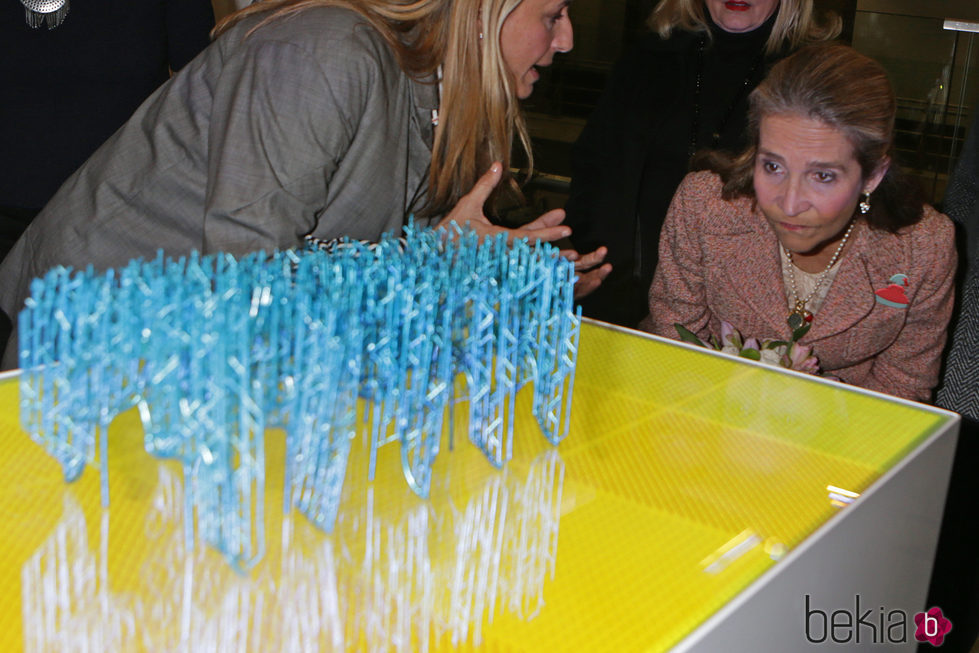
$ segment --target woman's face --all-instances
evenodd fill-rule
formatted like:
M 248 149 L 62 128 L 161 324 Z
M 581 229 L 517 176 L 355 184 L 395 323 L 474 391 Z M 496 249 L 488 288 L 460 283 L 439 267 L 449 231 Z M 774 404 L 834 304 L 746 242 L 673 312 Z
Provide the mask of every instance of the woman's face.
M 714 23 L 727 32 L 738 33 L 753 31 L 762 25 L 778 8 L 779 0 L 705 0 L 706 7 Z
M 568 6 L 571 0 L 524 0 L 505 18 L 500 35 L 500 45 L 504 62 L 516 82 L 516 91 L 519 98 L 524 99 L 532 93 L 533 85 L 540 77 L 536 67 L 551 65 L 554 52 L 568 52 L 573 46 L 573 31 L 568 16 Z
M 754 189 L 758 204 L 782 245 L 792 253 L 815 260 L 829 259 L 842 238 L 862 193 L 874 191 L 887 169 L 887 161 L 882 161 L 870 178 L 864 179 L 852 145 L 841 131 L 818 120 L 793 114 L 763 116 L 760 123 L 759 144 L 754 167 Z

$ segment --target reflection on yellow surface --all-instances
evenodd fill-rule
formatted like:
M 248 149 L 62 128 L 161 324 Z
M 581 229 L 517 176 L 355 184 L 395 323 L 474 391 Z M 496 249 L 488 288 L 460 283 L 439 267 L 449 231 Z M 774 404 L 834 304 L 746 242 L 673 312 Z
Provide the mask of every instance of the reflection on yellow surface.
M 282 519 L 278 559 L 246 577 L 217 562 L 213 551 L 185 548 L 182 484 L 179 474 L 162 466 L 142 527 L 149 548 L 123 589 L 109 573 L 110 545 L 114 536 L 108 510 L 101 513 L 94 542 L 89 539 L 90 526 L 77 500 L 65 493 L 63 515 L 52 532 L 21 570 L 25 649 L 42 651 L 89 650 L 335 650 L 362 649 L 429 650 L 436 641 L 482 643 L 481 627 L 499 612 L 531 620 L 542 608 L 545 581 L 554 574 L 564 469 L 554 449 L 533 462 L 525 475 L 493 474 L 459 509 L 437 514 L 425 502 L 400 515 L 377 511 L 374 487 L 365 487 L 360 511 L 348 506 L 341 528 L 331 538 L 310 528 L 301 516 Z
M 785 557 L 818 528 L 849 508 L 832 506 L 832 496 L 860 495 L 950 419 L 945 414 L 802 377 L 587 324 L 582 333 L 569 435 L 556 450 L 543 438 L 531 416 L 529 392 L 517 396 L 513 459 L 499 471 L 457 431 L 454 450 L 445 445 L 435 462 L 430 500 L 421 500 L 405 485 L 397 445 L 380 449 L 375 481 L 367 481 L 369 447 L 360 438 L 352 450 L 335 531 L 327 536 L 297 514 L 282 516 L 283 433 L 271 430 L 266 439 L 266 557 L 246 576 L 236 574 L 219 553 L 205 546 L 185 550 L 182 477 L 175 463 L 154 459 L 143 450 L 138 414 L 126 412 L 110 428 L 111 508 L 100 509 L 98 468 L 90 468 L 73 484 L 65 484 L 58 466 L 18 427 L 16 381 L 0 382 L 0 521 L 4 526 L 0 560 L 0 650 L 147 650 L 242 651 L 491 649 L 501 651 L 657 651 L 669 649 Z

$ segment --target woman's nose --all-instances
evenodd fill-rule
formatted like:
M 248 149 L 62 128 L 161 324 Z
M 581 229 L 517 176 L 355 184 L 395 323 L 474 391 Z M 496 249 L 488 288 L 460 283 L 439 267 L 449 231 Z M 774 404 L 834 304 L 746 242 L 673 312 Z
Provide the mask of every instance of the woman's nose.
M 553 45 L 555 51 L 564 53 L 572 50 L 574 44 L 573 33 L 573 28 L 569 19 L 560 21 L 559 29 L 554 38 Z
M 786 185 L 782 196 L 781 207 L 784 213 L 788 216 L 794 216 L 803 213 L 811 206 L 801 182 L 796 179 L 790 179 Z

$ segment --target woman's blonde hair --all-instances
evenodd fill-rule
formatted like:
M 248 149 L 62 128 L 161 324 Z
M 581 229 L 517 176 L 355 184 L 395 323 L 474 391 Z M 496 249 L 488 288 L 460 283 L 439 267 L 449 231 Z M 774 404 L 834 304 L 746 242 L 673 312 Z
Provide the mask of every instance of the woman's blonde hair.
M 817 21 L 813 14 L 813 0 L 780 0 L 771 34 L 766 45 L 766 53 L 775 53 L 785 48 L 792 50 L 810 42 L 834 39 L 841 31 L 842 21 L 836 14 L 829 14 L 823 24 Z M 668 38 L 674 29 L 678 29 L 695 32 L 705 32 L 709 35 L 707 12 L 704 0 L 662 0 L 649 17 L 648 25 L 663 38 Z
M 437 215 L 448 211 L 468 192 L 494 161 L 501 161 L 505 180 L 490 199 L 491 209 L 502 193 L 520 194 L 516 184 L 509 174 L 512 144 L 516 138 L 525 152 L 531 168 L 533 164 L 529 138 L 512 78 L 503 60 L 500 44 L 500 35 L 504 21 L 523 0 L 262 0 L 232 14 L 219 22 L 212 33 L 215 38 L 247 16 L 264 13 L 268 16 L 250 30 L 250 34 L 268 22 L 315 7 L 342 7 L 359 13 L 377 30 L 390 46 L 404 72 L 415 79 L 433 78 L 441 64 L 442 82 L 438 126 L 435 131 L 425 215 Z

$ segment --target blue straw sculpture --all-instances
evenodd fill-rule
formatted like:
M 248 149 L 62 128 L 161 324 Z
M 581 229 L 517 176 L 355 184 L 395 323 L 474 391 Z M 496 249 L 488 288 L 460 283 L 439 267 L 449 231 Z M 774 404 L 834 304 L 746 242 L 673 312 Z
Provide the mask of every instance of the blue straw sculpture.
M 86 464 L 99 460 L 103 505 L 108 505 L 107 432 L 115 415 L 137 406 L 144 427 L 147 452 L 180 461 L 185 478 L 188 547 L 197 533 L 243 571 L 263 557 L 264 432 L 275 426 L 286 431 L 285 510 L 295 508 L 327 533 L 335 521 L 352 440 L 361 431 L 370 442 L 369 477 L 373 478 L 378 448 L 398 442 L 406 481 L 415 493 L 427 498 L 443 431 L 452 432 L 456 403 L 468 402 L 468 437 L 497 468 L 511 458 L 516 393 L 526 384 L 533 384 L 533 413 L 545 437 L 556 446 L 567 434 L 581 317 L 573 303 L 574 267 L 550 245 L 496 237 L 479 240 L 472 231 L 418 229 L 409 224 L 402 239 L 386 236 L 376 245 L 346 240 L 239 259 L 223 254 L 131 262 L 126 268 L 100 273 L 57 268 L 32 282 L 31 295 L 19 317 L 22 421 L 27 432 L 61 463 L 67 481 L 77 478 Z M 357 421 L 358 401 L 364 401 L 363 425 Z

